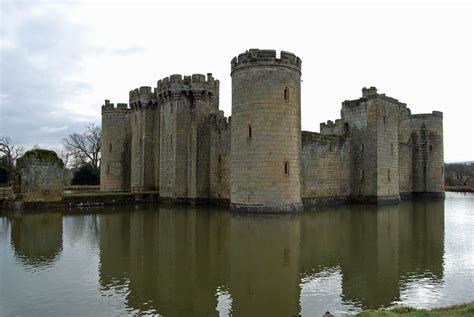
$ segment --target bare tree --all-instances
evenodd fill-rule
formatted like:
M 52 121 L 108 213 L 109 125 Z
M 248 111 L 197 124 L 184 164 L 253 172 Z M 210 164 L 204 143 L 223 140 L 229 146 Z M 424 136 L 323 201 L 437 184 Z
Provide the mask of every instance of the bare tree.
M 91 165 L 98 170 L 100 166 L 101 137 L 101 128 L 93 123 L 89 123 L 86 127 L 86 131 L 82 133 L 74 133 L 63 139 L 62 143 L 65 149 L 69 154 L 73 161 L 73 163 L 76 167 L 87 164 Z
M 469 182 L 474 176 L 474 163 L 451 163 L 446 165 L 445 169 L 446 173 L 446 177 L 450 177 L 450 183 L 454 181 L 457 184 L 463 185 Z M 448 185 L 454 185 L 453 183 Z
M 14 173 L 15 164 L 16 160 L 24 154 L 24 150 L 23 147 L 13 144 L 11 138 L 7 136 L 0 136 L 0 153 L 4 158 L 3 162 L 0 166 L 0 168 L 6 169 L 8 173 Z

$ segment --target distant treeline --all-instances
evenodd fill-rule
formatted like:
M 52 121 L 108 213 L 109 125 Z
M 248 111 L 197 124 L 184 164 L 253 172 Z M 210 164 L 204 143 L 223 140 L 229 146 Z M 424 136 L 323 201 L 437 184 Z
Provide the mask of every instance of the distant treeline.
M 461 163 L 445 163 L 445 184 L 448 186 L 457 186 L 474 185 L 474 162 L 463 162 Z

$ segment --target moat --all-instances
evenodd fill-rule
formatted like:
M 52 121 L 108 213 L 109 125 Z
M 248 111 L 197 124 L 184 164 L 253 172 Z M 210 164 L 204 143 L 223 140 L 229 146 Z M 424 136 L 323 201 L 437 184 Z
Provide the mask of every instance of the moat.
M 402 202 L 398 205 L 379 206 L 371 205 L 349 205 L 320 208 L 293 215 L 241 215 L 218 207 L 150 205 L 83 209 L 79 211 L 7 213 L 0 216 L 0 315 L 47 315 L 52 316 L 75 315 L 118 315 L 159 314 L 163 316 L 301 316 L 321 316 L 327 309 L 337 315 L 401 304 L 423 307 L 437 307 L 474 300 L 474 194 L 446 193 L 446 200 Z

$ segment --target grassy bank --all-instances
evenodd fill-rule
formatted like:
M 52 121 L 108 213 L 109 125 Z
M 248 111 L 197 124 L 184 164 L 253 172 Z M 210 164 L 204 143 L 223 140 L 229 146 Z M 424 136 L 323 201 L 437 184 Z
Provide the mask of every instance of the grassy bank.
M 469 303 L 451 306 L 440 308 L 435 308 L 430 310 L 420 309 L 416 309 L 408 307 L 397 307 L 386 310 L 376 311 L 365 311 L 360 313 L 354 316 L 365 317 L 377 317 L 408 316 L 412 316 L 416 317 L 425 316 L 435 317 L 440 316 L 474 316 L 474 302 Z

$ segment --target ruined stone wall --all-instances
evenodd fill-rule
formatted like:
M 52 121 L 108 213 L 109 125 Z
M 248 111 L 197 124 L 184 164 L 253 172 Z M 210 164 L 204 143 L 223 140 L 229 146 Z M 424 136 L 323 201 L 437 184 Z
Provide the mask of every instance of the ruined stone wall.
M 248 50 L 232 60 L 232 112 L 231 153 L 231 206 L 234 210 L 257 211 L 292 211 L 301 209 L 300 172 L 301 128 L 301 100 L 300 96 L 301 82 L 301 60 L 293 54 L 281 51 L 281 58 L 276 58 L 276 52 L 271 50 Z
M 230 118 L 228 121 L 221 110 L 221 112 L 215 115 L 211 115 L 210 154 L 210 200 L 219 203 L 225 203 L 230 201 L 230 168 L 231 136 L 231 127 Z
M 64 166 L 63 162 L 59 159 L 54 151 L 39 149 L 27 151 L 17 162 L 17 183 L 15 187 L 15 191 L 23 201 L 48 201 L 61 200 L 63 196 L 63 186 Z
M 100 187 L 101 191 L 130 191 L 130 135 L 130 109 L 128 109 L 127 104 L 118 103 L 116 108 L 108 99 L 102 107 L 102 125 L 101 156 Z
M 335 136 L 323 135 L 318 133 L 302 131 L 302 153 L 301 157 L 302 179 L 302 194 L 304 205 L 313 205 L 321 203 L 336 202 L 348 202 L 351 192 L 350 182 L 351 176 L 350 144 L 349 139 L 343 136 Z
M 405 139 L 410 132 L 411 152 L 411 158 L 412 192 L 417 193 L 444 193 L 444 156 L 443 133 L 443 113 L 434 110 L 431 114 L 416 114 L 405 120 L 401 124 L 403 128 Z M 404 170 L 408 169 L 405 165 Z

